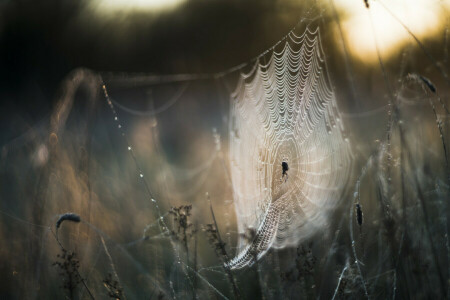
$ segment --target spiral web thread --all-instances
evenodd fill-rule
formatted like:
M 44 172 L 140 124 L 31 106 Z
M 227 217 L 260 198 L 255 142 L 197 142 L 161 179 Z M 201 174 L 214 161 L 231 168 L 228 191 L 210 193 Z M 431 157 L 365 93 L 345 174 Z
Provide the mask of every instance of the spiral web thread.
M 321 45 L 319 26 L 312 31 L 308 26 L 304 33 L 299 36 L 292 31 L 288 34 L 283 49 L 278 52 L 274 50 L 266 63 L 261 56 L 249 73 L 241 73 L 235 89 L 231 96 L 230 149 L 230 164 L 238 229 L 241 236 L 238 247 L 238 254 L 228 264 L 228 268 L 237 269 L 251 265 L 265 254 L 271 247 L 278 248 L 294 246 L 326 226 L 328 214 L 338 203 L 351 171 L 351 151 L 337 107 Z M 287 162 L 289 167 L 286 177 L 282 175 L 282 162 Z M 254 234 L 250 238 L 243 233 L 250 229 Z

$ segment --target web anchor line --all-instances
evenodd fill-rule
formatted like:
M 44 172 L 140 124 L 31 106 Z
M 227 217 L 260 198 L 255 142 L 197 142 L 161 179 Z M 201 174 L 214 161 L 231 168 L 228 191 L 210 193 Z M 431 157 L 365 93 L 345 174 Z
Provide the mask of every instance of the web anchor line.
M 312 7 L 306 12 L 306 16 L 300 18 L 298 22 L 290 29 L 288 33 L 266 50 L 254 57 L 244 62 L 224 70 L 213 73 L 193 73 L 181 74 L 159 75 L 140 73 L 136 73 L 131 76 L 127 73 L 99 72 L 103 80 L 109 83 L 121 84 L 132 84 L 133 86 L 148 85 L 155 85 L 171 83 L 195 81 L 203 80 L 218 79 L 222 78 L 230 74 L 240 70 L 260 60 L 259 59 L 275 50 L 275 48 L 283 42 L 289 39 L 289 36 L 303 23 L 316 21 L 323 16 L 320 14 L 314 17 L 308 17 L 312 12 L 313 8 Z
M 169 232 L 169 228 L 164 218 L 157 200 L 156 200 L 154 195 L 147 180 L 144 175 L 143 171 L 139 162 L 124 130 L 123 125 L 119 119 L 117 112 L 113 103 L 109 95 L 106 85 L 101 78 L 101 84 L 105 99 L 113 115 L 114 120 L 117 124 L 117 127 L 121 135 L 125 140 L 127 145 L 127 149 L 131 156 L 134 162 L 140 178 L 145 188 L 147 194 L 154 206 L 156 210 L 157 219 L 161 222 L 162 226 L 161 234 L 166 234 L 170 241 L 175 255 L 176 255 L 176 261 L 182 270 L 186 278 L 191 289 L 194 290 L 194 286 L 192 280 L 187 271 L 187 269 L 191 269 L 193 273 L 202 280 L 207 282 L 207 283 L 213 290 L 221 296 L 223 296 L 212 284 L 206 281 L 204 277 L 196 271 L 190 268 L 182 262 L 181 257 L 176 247 L 176 242 L 173 237 Z

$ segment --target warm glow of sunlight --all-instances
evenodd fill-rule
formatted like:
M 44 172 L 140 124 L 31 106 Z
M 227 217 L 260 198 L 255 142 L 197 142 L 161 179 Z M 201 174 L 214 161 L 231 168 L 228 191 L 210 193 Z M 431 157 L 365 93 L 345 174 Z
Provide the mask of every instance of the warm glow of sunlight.
M 185 0 L 97 0 L 99 8 L 106 11 L 132 10 L 160 10 L 172 8 L 183 2 Z
M 337 8 L 340 14 L 342 29 L 351 54 L 365 61 L 371 61 L 376 60 L 376 49 L 374 36 L 376 38 L 382 55 L 389 55 L 394 51 L 412 41 L 411 37 L 408 33 L 402 26 L 382 5 L 386 6 L 399 19 L 420 39 L 437 34 L 444 31 L 444 27 L 448 17 L 448 11 L 450 8 L 450 1 L 420 0 L 395 0 L 369 1 L 370 9 L 366 9 L 363 0 L 359 1 L 351 0 L 336 0 Z M 372 28 L 371 19 L 372 17 L 374 30 Z

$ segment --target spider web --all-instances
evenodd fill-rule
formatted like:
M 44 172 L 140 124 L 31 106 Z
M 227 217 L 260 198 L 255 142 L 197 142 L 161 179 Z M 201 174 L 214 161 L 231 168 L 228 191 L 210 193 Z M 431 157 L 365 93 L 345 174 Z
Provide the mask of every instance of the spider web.
M 342 191 L 351 170 L 351 157 L 350 144 L 346 138 L 328 73 L 321 44 L 319 26 L 311 30 L 308 26 L 303 34 L 297 36 L 292 30 L 288 35 L 283 48 L 278 52 L 274 50 L 267 63 L 258 60 L 249 73 L 241 73 L 235 90 L 231 95 L 230 152 L 230 161 L 235 208 L 240 236 L 238 255 L 229 262 L 229 267 L 236 269 L 253 264 L 255 260 L 261 258 L 271 247 L 278 248 L 297 245 L 301 241 L 311 236 L 326 225 L 328 212 L 337 205 Z M 282 177 L 281 162 L 287 162 L 289 167 L 288 176 Z M 244 236 L 247 230 L 253 231 L 253 236 Z
M 32 175 L 38 174 L 43 166 L 49 165 L 60 174 L 57 178 L 44 168 L 43 177 L 49 177 L 48 186 L 36 180 L 40 190 L 48 191 L 49 197 L 42 196 L 42 213 L 27 209 L 29 202 L 20 207 L 7 202 L 2 203 L 2 235 L 5 245 L 18 242 L 22 245 L 7 252 L 9 260 L 29 270 L 30 278 L 12 285 L 34 294 L 36 290 L 28 286 L 40 287 L 38 297 L 52 293 L 56 282 L 47 279 L 55 272 L 48 267 L 56 253 L 52 247 L 50 234 L 59 212 L 74 211 L 82 216 L 82 229 L 64 225 L 60 234 L 61 240 L 70 247 L 77 245 L 82 261 L 82 272 L 90 286 L 102 286 L 101 268 L 106 265 L 124 285 L 127 293 L 135 298 L 143 295 L 139 289 L 176 298 L 185 298 L 194 290 L 192 282 L 196 275 L 207 289 L 197 290 L 199 298 L 211 298 L 212 291 L 226 299 L 219 289 L 215 289 L 216 279 L 211 274 L 224 274 L 218 266 L 207 267 L 200 260 L 198 272 L 190 269 L 181 249 L 170 242 L 166 225 L 171 225 L 166 208 L 175 197 L 185 201 L 204 187 L 205 178 L 211 178 L 220 157 L 220 136 L 214 131 L 217 149 L 206 156 L 202 164 L 192 168 L 181 168 L 172 162 L 158 137 L 164 135 L 163 127 L 150 120 L 152 130 L 148 133 L 154 145 L 144 154 L 154 159 L 147 163 L 137 152 L 142 144 L 133 144 L 131 120 L 121 113 L 118 119 L 115 107 L 138 117 L 152 117 L 169 111 L 185 95 L 188 82 L 205 78 L 201 74 L 170 76 L 170 81 L 179 85 L 163 106 L 144 110 L 129 108 L 123 102 L 107 97 L 113 116 L 107 115 L 109 122 L 91 115 L 87 117 L 110 129 L 120 142 L 112 144 L 111 156 L 105 155 L 105 144 L 93 144 L 91 165 L 77 172 L 87 156 L 78 155 L 78 146 L 87 144 L 88 133 L 100 139 L 104 133 L 85 128 L 78 118 L 68 127 L 65 123 L 81 81 L 90 82 L 91 98 L 95 96 L 99 85 L 98 78 L 83 71 L 66 84 L 67 95 L 61 99 L 62 114 L 55 110 L 56 127 L 61 133 L 59 143 L 61 157 L 53 157 L 46 142 L 50 128 L 44 121 L 2 148 L 2 173 L 4 177 L 22 178 L 31 161 L 33 165 Z M 227 264 L 234 270 L 251 265 L 271 248 L 293 247 L 327 227 L 329 211 L 336 209 L 351 168 L 351 146 L 346 140 L 341 117 L 362 120 L 391 108 L 389 104 L 369 111 L 352 113 L 339 113 L 328 73 L 318 27 L 309 25 L 303 34 L 297 36 L 293 30 L 276 46 L 279 51 L 269 50 L 259 57 L 248 73 L 242 72 L 231 96 L 229 136 L 230 167 L 240 240 L 236 257 Z M 423 109 L 408 113 L 413 107 L 426 105 L 429 99 L 436 120 L 419 118 L 407 123 L 411 135 L 408 139 L 417 143 L 412 161 L 423 162 L 425 157 L 442 165 L 441 144 L 432 144 L 428 132 L 434 132 L 438 142 L 437 129 L 448 128 L 448 109 L 442 104 L 434 84 L 418 74 L 410 74 L 404 79 L 406 70 L 402 67 L 398 100 L 403 113 L 417 117 Z M 373 296 L 379 277 L 388 272 L 396 274 L 397 270 L 377 262 L 387 258 L 379 227 L 373 225 L 379 218 L 378 214 L 367 214 L 364 228 L 368 233 L 366 246 L 351 237 L 353 247 L 365 247 L 365 269 L 356 276 Z M 403 169 L 427 183 L 430 203 L 434 203 L 442 215 L 441 229 L 435 233 L 435 238 L 445 236 L 447 222 L 445 201 L 449 185 L 438 181 L 438 172 L 408 166 L 402 167 L 392 159 L 391 168 Z M 348 218 L 352 232 L 353 204 L 357 201 L 366 207 L 377 199 L 360 197 L 359 186 L 366 172 L 365 166 L 356 184 L 353 202 L 349 202 L 350 217 L 342 216 L 342 222 Z M 169 80 L 160 76 L 136 78 L 128 74 L 119 81 L 135 86 L 136 82 L 160 84 Z M 149 200 L 156 219 L 137 214 L 142 206 L 132 207 L 136 199 Z M 327 265 L 339 266 L 340 262 L 331 258 L 335 250 L 334 242 L 321 244 L 329 250 L 323 272 L 333 272 Z M 279 280 L 282 268 L 268 256 L 258 267 L 264 268 L 264 276 L 275 269 Z M 23 197 L 21 190 L 27 191 L 30 180 L 18 180 L 14 183 L 16 198 L 27 202 L 31 197 Z M 360 264 L 355 251 L 355 265 L 345 264 L 336 287 L 335 296 L 340 286 L 341 279 L 350 278 L 351 270 Z M 408 228 L 420 245 L 425 237 L 421 225 Z M 409 191 L 411 199 L 408 215 L 416 215 L 415 191 Z M 138 189 L 138 183 L 147 186 L 147 182 L 155 193 L 155 198 Z M 449 257 L 448 240 L 439 253 L 441 257 Z M 285 160 L 289 165 L 288 176 L 283 177 L 281 164 Z M 227 245 L 232 246 L 229 222 L 226 226 Z M 30 239 L 36 241 L 39 251 L 27 246 Z M 217 79 L 232 72 L 228 71 L 207 77 Z M 415 57 L 405 50 L 402 62 Z M 90 184 L 90 179 L 105 179 L 103 184 Z M 134 274 L 147 279 L 139 285 Z M 400 198 L 397 194 L 393 202 L 399 209 Z M 121 227 L 126 228 L 125 239 L 118 232 Z M 35 255 L 29 263 L 23 253 Z M 380 171 L 385 186 L 389 177 Z M 389 157 L 389 151 L 383 150 L 380 156 Z M 380 253 L 371 253 L 370 248 L 378 248 Z M 322 287 L 333 282 L 324 279 Z M 246 63 L 231 70 L 242 70 Z M 87 228 L 94 231 L 90 239 L 88 233 Z M 190 188 L 180 188 L 180 181 Z M 107 86 L 119 85 L 111 80 Z M 336 242 L 342 225 L 338 225 Z M 4 184 L 3 193 L 11 188 Z M 71 189 L 60 189 L 63 183 Z M 420 222 L 418 214 L 412 223 Z M 141 237 L 142 224 L 147 224 Z M 437 277 L 432 277 L 430 282 L 438 282 Z M 91 188 L 93 206 L 91 215 Z M 437 111 L 431 101 L 436 101 Z

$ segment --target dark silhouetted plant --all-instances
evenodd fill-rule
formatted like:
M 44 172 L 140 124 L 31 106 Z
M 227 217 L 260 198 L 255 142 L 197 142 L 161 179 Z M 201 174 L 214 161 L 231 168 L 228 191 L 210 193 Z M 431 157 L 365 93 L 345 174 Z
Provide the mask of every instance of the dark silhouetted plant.
M 113 279 L 112 274 L 108 273 L 107 277 L 103 280 L 103 285 L 107 288 L 108 292 L 108 297 L 119 300 L 124 299 L 123 290 L 118 281 Z
M 83 280 L 80 275 L 78 271 L 80 265 L 79 261 L 76 257 L 76 253 L 72 251 L 68 251 L 64 248 L 60 248 L 62 253 L 57 255 L 58 260 L 52 264 L 59 269 L 59 273 L 61 277 L 63 284 L 62 288 L 67 291 L 70 299 L 74 299 L 74 294 L 78 286 Z

